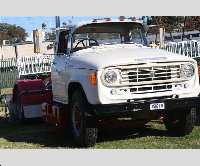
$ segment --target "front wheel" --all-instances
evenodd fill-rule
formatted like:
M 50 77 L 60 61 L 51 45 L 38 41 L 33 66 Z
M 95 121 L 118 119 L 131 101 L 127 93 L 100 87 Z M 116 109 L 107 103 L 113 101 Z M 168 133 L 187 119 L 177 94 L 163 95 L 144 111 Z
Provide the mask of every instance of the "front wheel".
M 196 115 L 196 126 L 200 126 L 200 110 L 197 110 Z
M 71 101 L 70 109 L 71 115 L 71 123 L 72 133 L 75 141 L 79 146 L 84 147 L 91 147 L 95 145 L 97 137 L 97 128 L 88 128 L 86 125 L 88 120 L 86 115 L 89 110 L 93 108 L 92 107 L 88 102 L 84 93 L 82 90 L 77 90 L 72 94 Z
M 175 136 L 182 136 L 189 135 L 192 131 L 195 125 L 196 121 L 196 110 L 197 109 L 193 108 L 192 109 L 188 111 L 182 112 L 176 115 L 168 113 L 164 118 L 163 120 L 166 128 L 169 134 Z

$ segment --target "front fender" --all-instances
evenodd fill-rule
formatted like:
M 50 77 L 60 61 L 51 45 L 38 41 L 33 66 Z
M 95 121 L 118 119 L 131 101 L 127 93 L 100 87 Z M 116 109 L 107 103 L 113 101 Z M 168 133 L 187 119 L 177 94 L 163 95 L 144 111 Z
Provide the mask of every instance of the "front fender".
M 88 101 L 91 104 L 96 104 L 101 102 L 99 102 L 98 93 L 98 89 L 97 85 L 92 85 L 90 80 L 90 76 L 91 72 L 95 72 L 91 70 L 84 70 L 84 72 L 79 71 L 79 73 L 77 70 L 76 74 L 74 73 L 66 87 L 67 87 L 67 95 L 69 91 L 69 85 L 73 83 L 79 83 L 84 91 Z

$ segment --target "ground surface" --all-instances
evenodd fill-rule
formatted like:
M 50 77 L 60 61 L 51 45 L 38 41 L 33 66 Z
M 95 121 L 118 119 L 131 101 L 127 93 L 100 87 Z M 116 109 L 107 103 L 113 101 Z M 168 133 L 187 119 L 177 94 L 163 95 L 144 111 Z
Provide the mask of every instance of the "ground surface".
M 97 142 L 93 148 L 96 149 L 200 149 L 200 126 L 196 126 L 191 134 L 187 136 L 183 137 L 170 137 L 167 133 L 162 121 L 154 121 L 147 124 L 145 128 L 120 129 L 110 128 L 104 128 L 99 131 L 98 136 Z M 41 122 L 41 121 L 34 122 L 25 125 L 13 124 L 8 123 L 7 119 L 4 118 L 4 110 L 0 107 L 0 149 L 29 149 L 54 148 L 56 149 L 77 148 L 74 143 L 70 130 L 59 130 L 54 127 Z M 13 89 L 3 89 L 1 94 L 7 93 L 11 93 Z
M 164 149 L 200 149 L 200 127 L 196 126 L 191 134 L 187 136 L 183 137 L 172 137 L 168 136 L 164 126 L 161 121 L 154 121 L 150 123 L 143 129 L 122 129 L 104 128 L 99 131 L 98 139 L 94 149 Z M 70 131 L 64 130 L 58 130 L 54 127 L 41 122 L 34 122 L 30 124 L 23 125 L 15 124 L 9 124 L 3 116 L 3 111 L 0 114 L 0 148 L 5 149 L 30 149 L 53 148 L 57 149 L 64 148 L 77 148 L 74 143 L 71 135 Z

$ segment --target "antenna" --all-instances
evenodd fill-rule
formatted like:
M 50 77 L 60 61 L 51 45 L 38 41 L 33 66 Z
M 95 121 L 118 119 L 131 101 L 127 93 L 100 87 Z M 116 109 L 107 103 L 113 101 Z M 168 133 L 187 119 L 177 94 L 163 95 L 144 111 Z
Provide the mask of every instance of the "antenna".
M 60 17 L 59 16 L 55 16 L 56 25 L 56 29 L 58 28 L 60 28 Z M 58 36 L 59 32 L 56 30 L 56 36 Z

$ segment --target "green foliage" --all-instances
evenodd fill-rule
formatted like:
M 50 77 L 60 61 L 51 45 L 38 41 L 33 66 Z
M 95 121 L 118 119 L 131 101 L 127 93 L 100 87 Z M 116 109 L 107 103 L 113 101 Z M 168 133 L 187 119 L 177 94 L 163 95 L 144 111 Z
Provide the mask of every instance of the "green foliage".
M 3 42 L 3 40 L 10 40 L 8 41 L 12 44 L 20 42 L 24 42 L 26 39 L 26 38 L 28 35 L 25 30 L 25 29 L 19 26 L 9 24 L 5 23 L 0 23 L 0 44 L 4 43 Z
M 184 33 L 187 31 L 198 30 L 200 30 L 200 17 L 198 16 L 142 16 L 143 20 L 145 18 L 147 18 L 147 24 L 150 25 L 156 25 L 157 27 L 150 28 L 148 32 L 150 34 L 159 34 L 159 29 L 160 27 L 164 27 L 166 32 L 170 34 L 171 38 L 172 42 L 173 41 L 173 37 L 172 33 L 175 32 L 182 32 L 182 36 L 184 37 Z
M 182 32 L 184 27 L 185 29 L 185 31 L 196 30 L 200 30 L 200 16 L 142 16 L 144 17 L 142 18 L 147 17 L 147 24 L 150 25 L 157 25 L 159 27 L 164 26 L 169 30 L 172 32 Z
M 102 128 L 99 130 L 97 143 L 95 145 L 92 149 L 200 149 L 200 127 L 196 126 L 191 134 L 187 136 L 181 137 L 172 137 L 168 135 L 162 121 L 154 121 L 147 124 L 145 128 Z M 37 123 L 33 121 L 26 125 L 9 124 L 4 117 L 4 112 L 0 112 L 0 148 L 3 149 L 68 149 L 68 148 L 72 149 L 77 148 L 73 140 L 70 130 L 59 130 L 55 127 L 44 123 Z
M 55 33 L 47 32 L 45 35 L 45 39 L 48 40 L 55 40 L 56 38 L 56 34 Z
M 200 31 L 200 16 L 188 16 L 186 17 L 185 18 L 185 26 L 187 30 L 196 30 Z

